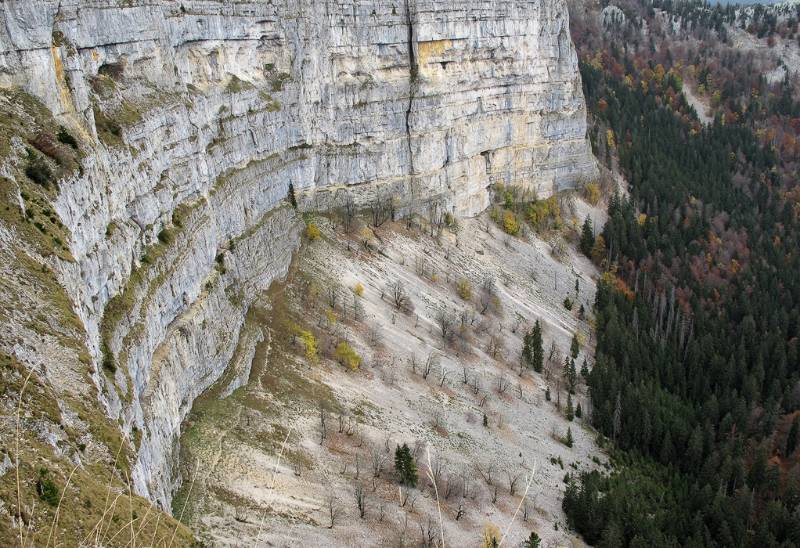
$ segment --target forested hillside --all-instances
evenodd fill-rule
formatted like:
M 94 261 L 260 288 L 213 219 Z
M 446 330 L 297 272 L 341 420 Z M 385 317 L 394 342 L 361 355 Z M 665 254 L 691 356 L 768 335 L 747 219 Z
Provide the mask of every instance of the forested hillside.
M 611 199 L 608 222 L 594 244 L 606 252 L 594 255 L 606 271 L 596 297 L 597 359 L 589 379 L 595 427 L 608 438 L 617 464 L 612 474 L 586 473 L 570 481 L 563 505 L 572 525 L 590 543 L 602 546 L 799 546 L 800 538 L 800 465 L 798 458 L 800 419 L 800 360 L 797 347 L 800 324 L 800 259 L 798 175 L 800 116 L 795 68 L 770 79 L 782 67 L 780 57 L 733 48 L 729 34 L 742 31 L 729 25 L 738 20 L 725 8 L 630 2 L 604 24 L 599 9 L 573 10 L 573 35 L 581 53 L 584 89 L 592 120 L 591 138 L 598 157 L 628 180 L 630 195 Z M 706 99 L 712 121 L 703 125 L 683 92 Z M 796 40 L 796 21 L 780 21 L 787 38 Z

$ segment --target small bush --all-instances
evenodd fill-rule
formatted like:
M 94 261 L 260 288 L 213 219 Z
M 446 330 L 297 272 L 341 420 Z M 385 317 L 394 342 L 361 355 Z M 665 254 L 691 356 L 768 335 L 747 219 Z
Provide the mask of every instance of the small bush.
M 98 70 L 98 74 L 111 78 L 114 80 L 119 80 L 123 78 L 124 72 L 124 64 L 120 62 L 104 63 Z
M 544 200 L 538 200 L 533 202 L 528 206 L 527 213 L 528 220 L 536 230 L 543 230 L 560 227 L 562 222 L 560 206 L 556 196 L 552 196 Z
M 325 314 L 328 324 L 328 325 L 332 326 L 336 323 L 338 319 L 336 314 L 333 309 L 328 308 L 330 309 L 326 309 Z
M 352 370 L 357 370 L 361 363 L 361 358 L 348 342 L 343 341 L 336 345 L 335 356 L 338 362 Z
M 568 295 L 564 300 L 563 303 L 564 307 L 570 312 L 573 308 L 574 303 L 573 302 Z
M 40 499 L 53 507 L 57 507 L 59 500 L 59 491 L 54 481 L 50 479 L 48 471 L 43 468 L 40 471 L 40 476 L 37 482 L 36 490 Z
M 456 288 L 457 293 L 463 300 L 470 300 L 472 297 L 472 287 L 470 282 L 466 279 L 461 278 L 457 283 Z
M 111 374 L 115 373 L 117 368 L 116 364 L 115 359 L 112 353 L 108 348 L 104 348 L 103 351 L 102 367 Z
M 305 355 L 308 360 L 312 362 L 316 362 L 318 351 L 318 346 L 317 339 L 311 331 L 307 330 L 299 330 L 298 336 L 305 349 Z
M 306 226 L 305 233 L 306 236 L 309 240 L 314 241 L 320 238 L 321 233 L 318 227 L 314 223 L 310 223 Z
M 25 169 L 25 175 L 35 183 L 49 190 L 52 176 L 52 171 L 43 158 L 35 153 L 31 150 L 29 150 L 27 163 Z
M 78 144 L 75 138 L 62 126 L 60 126 L 58 131 L 57 136 L 58 141 L 71 147 L 76 150 L 78 149 Z
M 122 143 L 122 126 L 116 121 L 107 116 L 103 111 L 96 107 L 94 109 L 95 124 L 98 135 L 107 145 L 118 145 Z
M 364 295 L 363 294 L 365 289 L 363 285 L 359 282 L 354 286 L 353 291 L 356 295 L 360 297 Z
M 510 210 L 506 210 L 503 216 L 503 230 L 507 233 L 511 235 L 517 235 L 520 230 L 520 225 L 514 213 Z
M 160 231 L 158 235 L 158 240 L 163 244 L 167 245 L 171 244 L 174 240 L 174 236 L 171 230 L 165 228 Z
M 483 529 L 481 537 L 481 548 L 494 548 L 499 546 L 502 535 L 498 527 L 491 523 L 487 523 Z
M 244 86 L 243 85 L 243 81 L 235 75 L 233 75 L 228 83 L 226 88 L 229 93 L 239 93 L 243 90 Z
M 589 204 L 595 206 L 599 203 L 601 195 L 600 187 L 599 183 L 595 182 L 590 183 L 586 184 L 583 190 L 584 197 Z

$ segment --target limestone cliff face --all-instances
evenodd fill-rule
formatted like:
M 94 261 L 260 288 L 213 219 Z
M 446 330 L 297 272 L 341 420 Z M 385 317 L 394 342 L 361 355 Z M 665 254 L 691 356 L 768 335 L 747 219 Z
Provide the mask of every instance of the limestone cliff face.
M 596 173 L 585 135 L 585 109 L 564 0 L 367 0 L 348 2 L 309 0 L 240 1 L 196 0 L 7 0 L 0 5 L 0 87 L 18 86 L 40 99 L 86 148 L 81 170 L 62 182 L 53 208 L 69 232 L 72 262 L 49 258 L 83 322 L 107 409 L 139 445 L 133 474 L 137 491 L 167 505 L 176 479 L 172 467 L 177 432 L 195 397 L 221 376 L 234 352 L 247 308 L 256 294 L 286 272 L 301 227 L 294 209 L 284 203 L 291 184 L 300 209 L 329 209 L 349 196 L 362 207 L 379 197 L 393 197 L 402 211 L 417 210 L 434 199 L 458 215 L 473 216 L 488 206 L 490 184 L 526 185 L 543 196 Z M 20 157 L 13 154 L 3 160 L 3 172 Z

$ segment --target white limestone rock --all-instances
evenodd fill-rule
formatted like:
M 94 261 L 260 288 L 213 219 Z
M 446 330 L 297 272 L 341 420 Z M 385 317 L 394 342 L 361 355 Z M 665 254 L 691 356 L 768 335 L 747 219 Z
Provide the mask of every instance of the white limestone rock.
M 233 354 L 247 308 L 255 295 L 286 272 L 302 226 L 293 209 L 280 205 L 292 185 L 300 210 L 330 209 L 348 192 L 363 207 L 378 196 L 393 196 L 405 212 L 435 199 L 459 216 L 473 216 L 488 207 L 490 184 L 523 185 L 544 196 L 597 174 L 586 136 L 586 111 L 564 0 L 373 0 L 349 4 L 299 0 L 252 1 L 160 0 L 7 0 L 0 5 L 0 87 L 19 86 L 40 99 L 85 145 L 82 172 L 63 182 L 54 208 L 70 233 L 71 263 L 49 258 L 86 328 L 93 360 L 100 365 L 104 349 L 119 366 L 111 379 L 98 368 L 94 381 L 103 389 L 106 412 L 121 419 L 126 433 L 142 432 L 134 474 L 136 491 L 168 506 L 176 479 L 172 464 L 179 428 L 195 397 L 221 376 Z M 95 117 L 100 113 L 121 126 L 115 140 Z

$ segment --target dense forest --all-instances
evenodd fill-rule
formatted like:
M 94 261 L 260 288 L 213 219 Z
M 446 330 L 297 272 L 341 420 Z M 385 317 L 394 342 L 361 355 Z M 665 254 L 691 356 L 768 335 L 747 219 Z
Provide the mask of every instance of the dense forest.
M 726 7 L 684 37 L 693 47 L 664 35 L 654 42 L 632 40 L 638 27 L 656 28 L 655 18 L 672 4 L 627 6 L 628 23 L 609 32 L 579 20 L 575 39 L 580 51 L 584 89 L 592 120 L 591 139 L 598 158 L 623 174 L 629 185 L 630 196 L 615 195 L 609 202 L 609 219 L 601 234 L 606 256 L 600 261 L 606 271 L 596 297 L 597 344 L 595 365 L 588 378 L 593 407 L 590 421 L 610 442 L 615 466 L 612 473 L 586 472 L 569 481 L 563 505 L 571 525 L 590 543 L 602 546 L 800 546 L 800 353 L 800 233 L 796 141 L 800 124 L 796 81 L 757 81 L 759 96 L 741 84 L 748 76 L 724 78 L 725 59 L 734 54 L 724 44 Z M 700 70 L 713 75 L 713 122 L 702 125 L 682 94 L 687 77 L 697 90 Z M 708 50 L 696 46 L 699 35 L 715 36 Z M 767 61 L 742 54 L 753 67 Z

